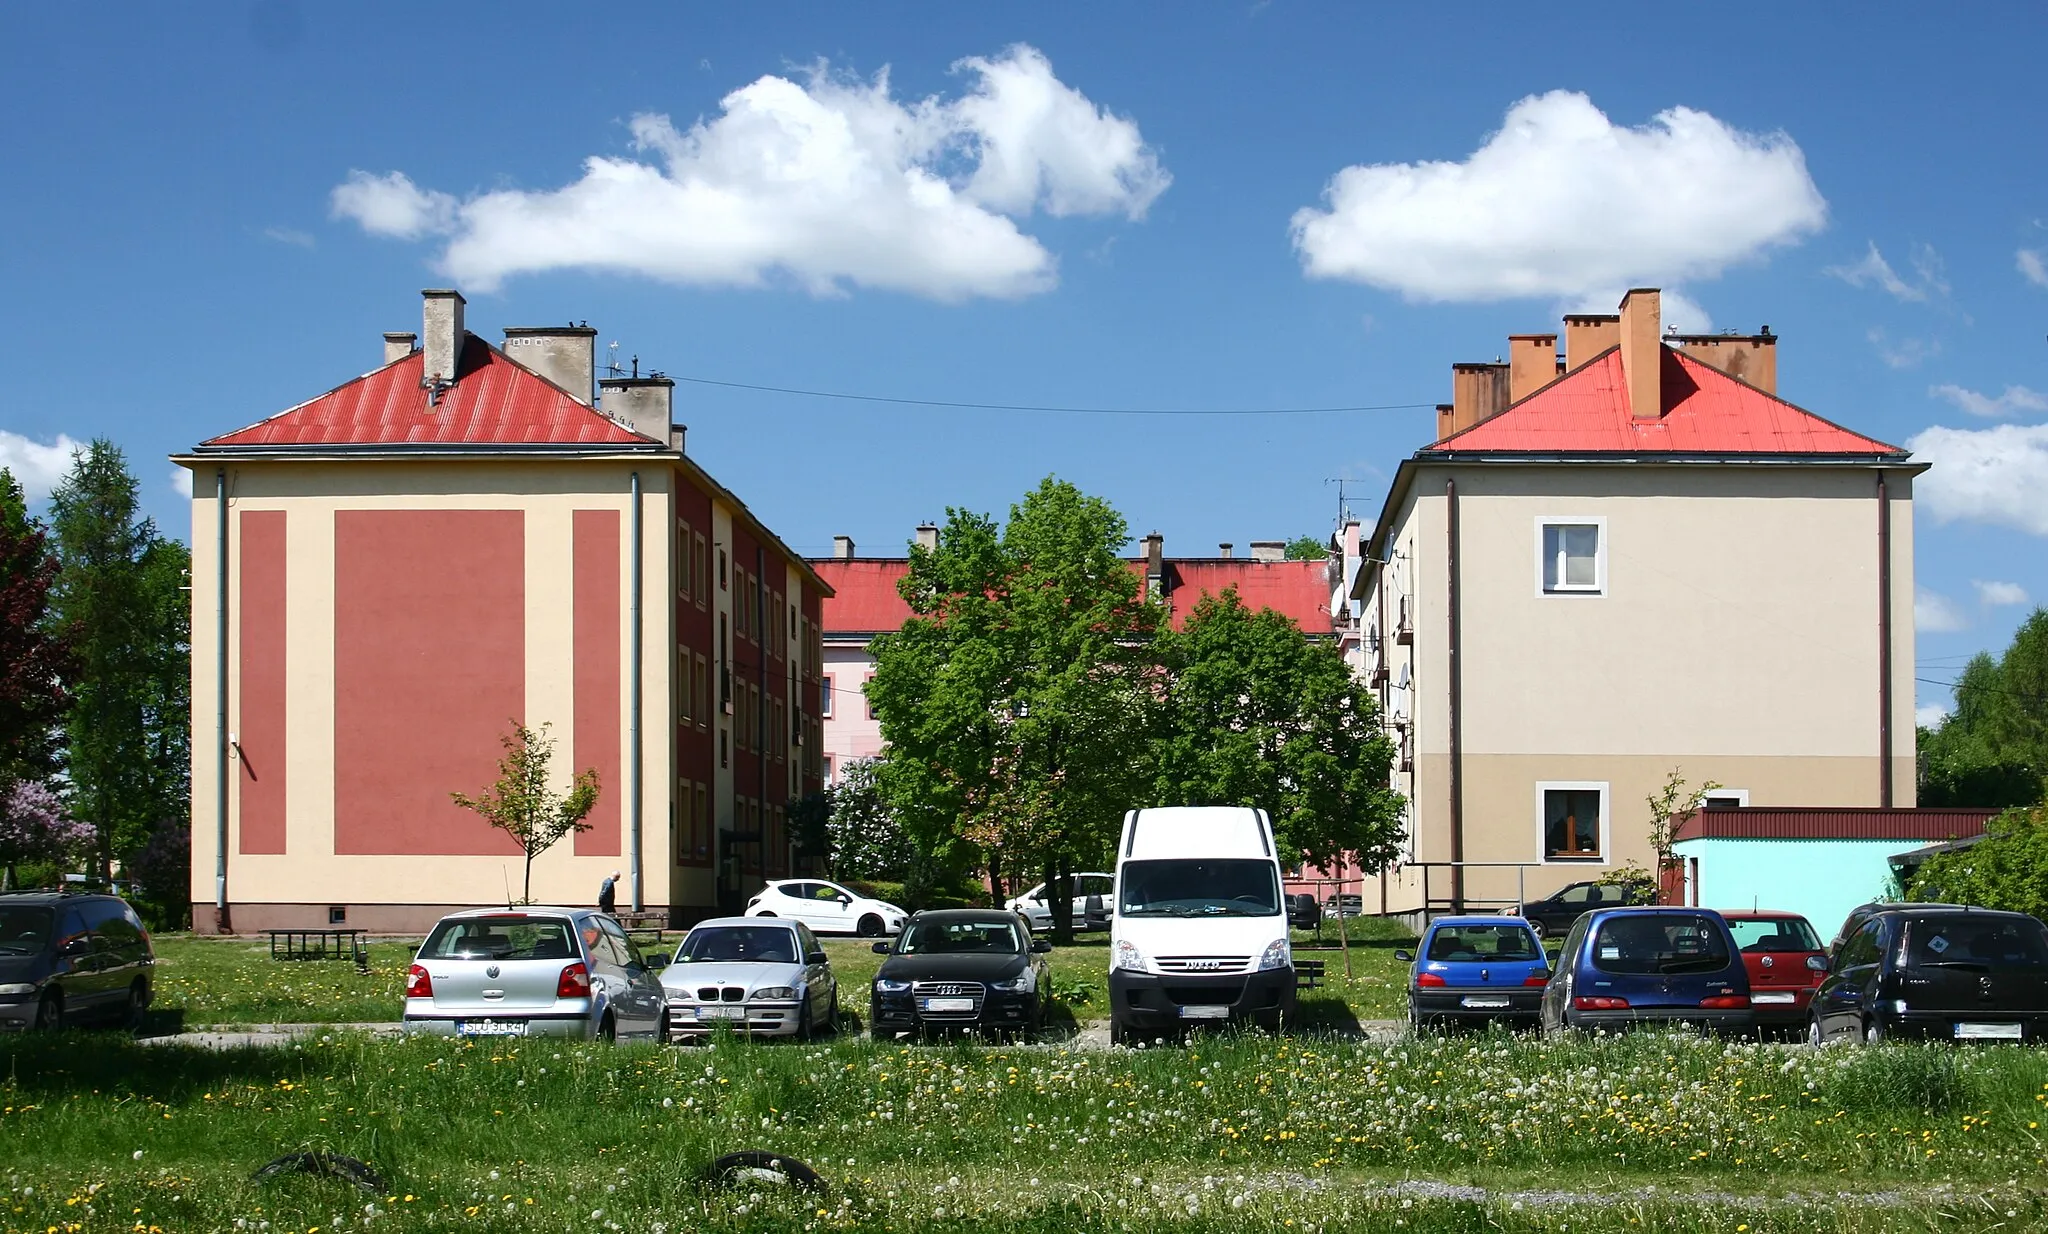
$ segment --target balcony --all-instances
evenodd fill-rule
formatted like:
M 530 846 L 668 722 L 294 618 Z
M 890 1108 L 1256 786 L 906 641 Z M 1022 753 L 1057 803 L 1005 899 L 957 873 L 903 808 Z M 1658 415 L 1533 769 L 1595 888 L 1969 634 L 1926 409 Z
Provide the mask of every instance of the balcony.
M 1376 665 L 1371 672 L 1369 684 L 1374 687 L 1380 687 L 1386 685 L 1390 675 L 1388 665 L 1383 662 Z
M 1414 638 L 1410 596 L 1402 596 L 1398 608 L 1398 618 L 1394 641 L 1401 645 L 1412 645 Z

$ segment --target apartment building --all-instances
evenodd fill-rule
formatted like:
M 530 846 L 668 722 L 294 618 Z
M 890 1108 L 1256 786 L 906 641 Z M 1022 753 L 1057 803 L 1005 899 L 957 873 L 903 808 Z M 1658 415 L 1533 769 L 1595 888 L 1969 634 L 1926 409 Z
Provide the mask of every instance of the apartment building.
M 830 587 L 687 452 L 666 377 L 595 374 L 595 330 L 586 326 L 505 328 L 502 347 L 468 332 L 458 291 L 423 292 L 422 331 L 385 334 L 382 365 L 300 405 L 201 443 L 175 461 L 193 471 L 193 908 L 201 930 L 338 925 L 416 932 L 449 910 L 504 902 L 521 892 L 521 847 L 449 797 L 489 787 L 511 725 L 550 726 L 559 785 L 586 767 L 598 771 L 602 794 L 587 827 L 537 858 L 534 900 L 589 904 L 607 873 L 623 871 L 618 901 L 683 923 L 738 905 L 762 880 L 793 869 L 788 807 L 820 786 L 820 613 Z

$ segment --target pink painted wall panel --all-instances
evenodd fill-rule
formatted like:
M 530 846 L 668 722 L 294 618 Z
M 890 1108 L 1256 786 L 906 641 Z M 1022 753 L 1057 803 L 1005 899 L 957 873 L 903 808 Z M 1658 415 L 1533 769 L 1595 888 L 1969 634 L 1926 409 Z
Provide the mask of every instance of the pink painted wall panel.
M 573 516 L 573 705 L 574 711 L 573 772 L 595 767 L 599 775 L 600 796 L 588 820 L 592 827 L 574 836 L 574 852 L 580 856 L 613 856 L 621 854 L 624 782 L 621 770 L 622 676 L 621 668 L 620 517 L 617 510 L 577 510 Z
M 238 786 L 239 852 L 243 854 L 282 854 L 286 852 L 286 599 L 287 595 L 286 514 L 280 510 L 247 510 L 239 512 L 239 604 L 234 616 L 238 653 L 239 709 L 235 737 Z
M 480 793 L 496 780 L 501 738 L 525 714 L 524 514 L 519 510 L 343 510 L 335 514 L 335 853 L 340 854 L 519 854 L 517 842 L 451 802 L 450 792 Z

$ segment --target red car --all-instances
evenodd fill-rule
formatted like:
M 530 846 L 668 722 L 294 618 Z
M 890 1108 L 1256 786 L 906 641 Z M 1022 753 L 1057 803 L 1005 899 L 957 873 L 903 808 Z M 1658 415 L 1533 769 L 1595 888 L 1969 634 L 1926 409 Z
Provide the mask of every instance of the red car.
M 1791 1029 L 1803 1031 L 1814 992 L 1826 975 L 1825 948 L 1807 919 L 1795 913 L 1766 910 L 1724 910 L 1722 914 L 1739 948 L 1749 977 L 1755 1024 L 1760 1030 Z

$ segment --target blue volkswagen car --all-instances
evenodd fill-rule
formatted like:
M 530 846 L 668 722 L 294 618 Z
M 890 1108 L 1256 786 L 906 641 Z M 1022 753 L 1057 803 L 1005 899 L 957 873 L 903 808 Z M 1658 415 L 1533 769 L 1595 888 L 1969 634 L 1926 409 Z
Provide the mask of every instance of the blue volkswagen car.
M 1439 1023 L 1505 1021 L 1535 1024 L 1550 971 L 1542 945 L 1526 919 L 1503 916 L 1452 916 L 1437 919 L 1429 926 L 1415 954 L 1400 949 L 1395 958 L 1412 962 L 1408 998 L 1410 1026 L 1418 1031 Z
M 1579 918 L 1566 936 L 1553 977 L 1542 995 L 1541 1020 L 1543 1030 L 1618 1028 L 1641 1024 L 1687 1024 L 1727 1033 L 1748 1033 L 1753 1027 L 1749 981 L 1741 954 L 1724 919 L 1712 910 L 1679 906 L 1641 906 L 1595 910 Z

